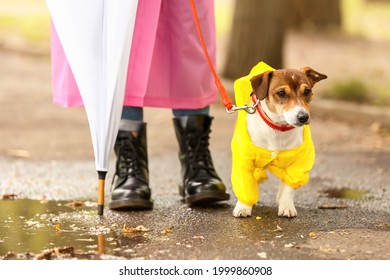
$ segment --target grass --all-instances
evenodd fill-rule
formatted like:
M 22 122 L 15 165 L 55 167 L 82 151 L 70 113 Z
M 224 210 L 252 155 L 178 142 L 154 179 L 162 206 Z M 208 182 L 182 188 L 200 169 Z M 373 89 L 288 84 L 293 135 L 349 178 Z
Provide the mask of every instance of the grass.
M 366 87 L 360 80 L 355 79 L 351 79 L 346 81 L 335 82 L 331 87 L 329 92 L 324 96 L 331 98 L 354 102 L 359 103 L 364 103 L 369 100 L 369 96 L 368 91 Z
M 352 78 L 342 81 L 338 81 L 333 83 L 328 90 L 324 93 L 324 97 L 340 100 L 352 102 L 362 104 L 368 104 L 380 106 L 390 106 L 390 90 L 388 87 L 376 85 L 372 85 L 368 86 L 359 79 Z

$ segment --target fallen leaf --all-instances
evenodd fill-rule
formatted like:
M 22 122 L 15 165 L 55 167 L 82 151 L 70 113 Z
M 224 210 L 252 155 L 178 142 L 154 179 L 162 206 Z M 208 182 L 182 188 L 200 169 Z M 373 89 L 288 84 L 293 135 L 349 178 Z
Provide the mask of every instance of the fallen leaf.
M 256 215 L 256 220 L 261 220 L 262 218 L 263 217 L 257 216 Z
M 135 227 L 136 228 L 127 227 L 125 223 L 123 227 L 123 232 L 128 233 L 144 232 L 148 232 L 149 230 L 149 229 L 142 225 Z
M 2 197 L 3 200 L 13 200 L 17 199 L 17 195 L 15 194 L 3 194 Z
M 265 252 L 261 252 L 256 254 L 261 258 L 266 259 L 267 257 L 267 253 Z
M 336 249 L 328 248 L 330 247 L 325 248 L 321 246 L 319 249 L 321 251 L 327 253 L 329 253 L 337 251 Z
M 202 236 L 195 236 L 192 238 L 197 239 L 204 239 L 204 237 Z
M 348 208 L 348 205 L 343 204 L 333 205 L 323 204 L 325 205 L 321 205 L 317 207 L 320 209 L 343 209 Z
M 72 208 L 81 207 L 85 205 L 86 204 L 82 201 L 74 201 L 72 202 L 66 203 L 65 206 L 72 207 Z
M 141 232 L 148 232 L 149 230 L 149 229 L 142 225 L 136 227 L 136 231 Z
M 95 240 L 91 238 L 87 238 L 89 239 L 76 239 L 77 241 L 90 242 L 94 242 Z
M 278 224 L 277 227 L 274 231 L 277 232 L 282 232 L 283 230 Z
M 54 258 L 52 257 L 58 257 L 64 255 L 69 255 L 71 256 L 75 254 L 74 249 L 73 247 L 66 247 L 64 248 L 57 248 L 44 250 L 41 254 L 36 255 L 34 258 L 36 260 L 50 260 Z
M 161 234 L 171 234 L 173 231 L 170 229 L 163 229 L 165 230 L 161 231 Z
M 314 232 L 310 232 L 309 235 L 311 237 L 316 237 L 316 233 Z
M 60 230 L 60 224 L 56 224 L 56 228 L 55 226 L 56 230 L 56 232 L 59 232 Z

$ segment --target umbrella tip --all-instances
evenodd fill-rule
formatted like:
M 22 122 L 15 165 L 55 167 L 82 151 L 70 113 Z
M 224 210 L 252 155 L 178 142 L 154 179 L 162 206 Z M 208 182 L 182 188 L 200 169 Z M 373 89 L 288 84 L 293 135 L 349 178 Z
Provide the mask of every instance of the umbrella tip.
M 98 179 L 103 180 L 105 180 L 107 172 L 108 171 L 97 171 L 98 173 Z
M 98 215 L 101 216 L 103 216 L 104 209 L 104 205 L 98 205 L 97 212 L 98 210 Z
M 107 172 L 108 171 L 98 171 L 98 177 L 99 181 L 98 186 L 98 205 L 97 209 L 98 213 L 99 216 L 103 216 L 104 208 L 104 196 L 105 180 Z

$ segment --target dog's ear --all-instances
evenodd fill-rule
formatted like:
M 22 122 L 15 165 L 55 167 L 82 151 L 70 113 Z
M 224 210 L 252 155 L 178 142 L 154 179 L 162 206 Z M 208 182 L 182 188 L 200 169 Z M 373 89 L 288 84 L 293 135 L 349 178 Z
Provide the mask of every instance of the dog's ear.
M 327 78 L 327 76 L 316 71 L 309 67 L 305 67 L 300 70 L 308 77 L 308 78 L 311 84 L 311 86 L 314 86 L 314 84 L 322 80 Z
M 268 95 L 269 86 L 273 71 L 267 71 L 263 73 L 255 76 L 250 79 L 253 91 L 256 95 L 257 99 L 262 100 Z

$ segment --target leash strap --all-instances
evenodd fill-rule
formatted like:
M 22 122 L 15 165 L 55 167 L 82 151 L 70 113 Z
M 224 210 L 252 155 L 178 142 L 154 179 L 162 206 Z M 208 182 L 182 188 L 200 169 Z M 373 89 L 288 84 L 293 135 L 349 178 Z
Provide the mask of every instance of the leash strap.
M 226 108 L 227 112 L 233 112 L 235 111 L 233 107 L 232 101 L 229 96 L 221 81 L 220 80 L 214 67 L 208 52 L 204 39 L 200 26 L 199 20 L 196 7 L 194 0 L 190 0 L 193 16 L 194 20 L 202 47 L 204 53 L 215 80 L 215 83 L 218 89 L 223 103 Z

